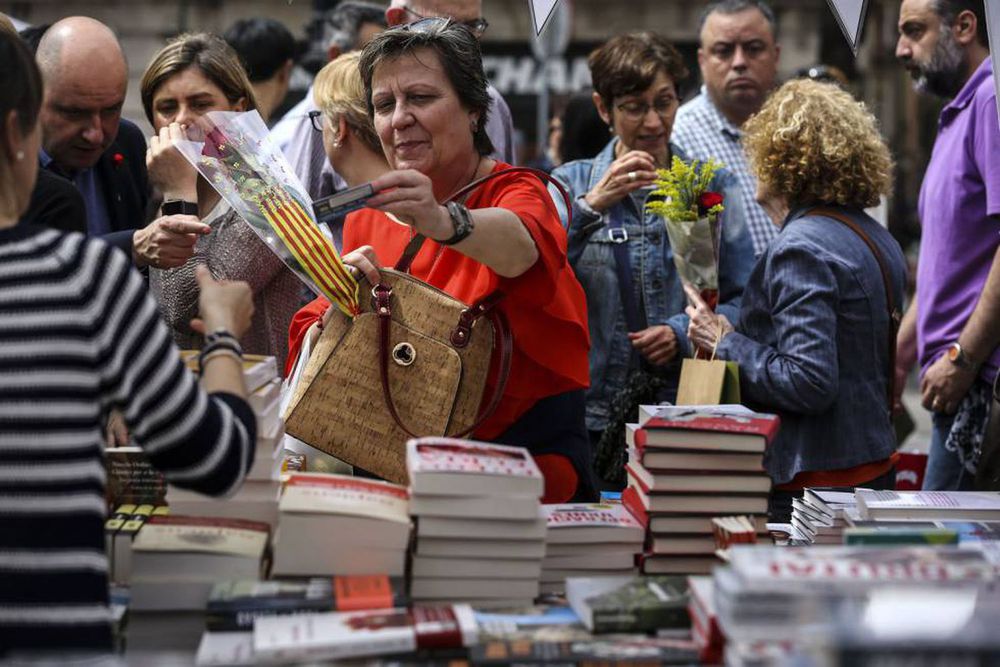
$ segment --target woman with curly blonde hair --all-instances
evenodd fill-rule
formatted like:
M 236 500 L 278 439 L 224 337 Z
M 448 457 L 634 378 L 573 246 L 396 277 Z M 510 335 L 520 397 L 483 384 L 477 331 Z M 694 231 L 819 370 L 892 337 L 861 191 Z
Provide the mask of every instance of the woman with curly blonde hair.
M 811 486 L 894 488 L 895 439 L 891 424 L 892 379 L 895 324 L 891 312 L 900 306 L 906 271 L 902 251 L 890 234 L 863 211 L 890 191 L 892 160 L 870 111 L 837 86 L 798 79 L 784 84 L 746 125 L 744 142 L 758 183 L 757 197 L 781 230 L 756 265 L 747 284 L 737 326 L 710 312 L 693 291 L 688 295 L 691 300 L 689 338 L 698 345 L 716 350 L 717 357 L 739 362 L 743 396 L 752 408 L 781 415 L 781 431 L 766 454 L 765 466 L 774 483 L 769 512 L 775 521 L 788 522 L 792 498 Z

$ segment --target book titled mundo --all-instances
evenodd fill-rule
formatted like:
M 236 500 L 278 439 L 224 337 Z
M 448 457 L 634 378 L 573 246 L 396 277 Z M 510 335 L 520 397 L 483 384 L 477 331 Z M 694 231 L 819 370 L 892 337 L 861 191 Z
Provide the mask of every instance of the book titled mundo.
M 791 586 L 815 587 L 829 584 L 844 589 L 850 588 L 865 589 L 874 582 L 925 582 L 929 583 L 984 582 L 995 580 L 994 567 L 985 555 L 977 550 L 944 547 L 912 546 L 892 548 L 838 547 L 779 548 L 736 545 L 731 549 L 730 558 L 733 570 L 748 586 L 778 586 L 786 589 Z

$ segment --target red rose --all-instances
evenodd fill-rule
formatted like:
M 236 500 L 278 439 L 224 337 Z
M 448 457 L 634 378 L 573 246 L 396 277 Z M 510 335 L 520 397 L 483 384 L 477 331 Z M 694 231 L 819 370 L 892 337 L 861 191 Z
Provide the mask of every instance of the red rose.
M 124 155 L 120 153 L 115 153 L 112 157 L 113 162 L 115 167 L 119 167 L 124 163 L 125 159 Z
M 698 201 L 699 215 L 705 215 L 714 207 L 722 204 L 724 199 L 722 195 L 716 192 L 706 191 L 699 196 Z

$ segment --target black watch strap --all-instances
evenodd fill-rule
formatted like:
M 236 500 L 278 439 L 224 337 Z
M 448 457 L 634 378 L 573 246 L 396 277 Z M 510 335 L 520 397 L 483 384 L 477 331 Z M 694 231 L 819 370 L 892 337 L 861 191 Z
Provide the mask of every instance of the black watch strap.
M 454 234 L 449 238 L 444 240 L 438 241 L 439 244 L 449 246 L 457 244 L 466 238 L 472 233 L 474 225 L 472 216 L 467 207 L 454 201 L 451 201 L 445 204 L 451 218 L 454 229 Z
M 198 215 L 198 207 L 197 203 L 193 203 L 185 200 L 170 200 L 163 203 L 161 207 L 161 211 L 163 215 Z

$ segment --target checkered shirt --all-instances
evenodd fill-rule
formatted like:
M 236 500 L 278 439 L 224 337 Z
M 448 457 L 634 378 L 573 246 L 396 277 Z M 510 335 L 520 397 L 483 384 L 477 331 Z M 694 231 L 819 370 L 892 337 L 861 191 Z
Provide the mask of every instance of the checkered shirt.
M 682 106 L 678 111 L 671 138 L 690 158 L 704 161 L 713 158 L 721 163 L 737 177 L 745 210 L 748 216 L 747 225 L 753 245 L 755 256 L 760 256 L 779 229 L 756 201 L 756 181 L 750 173 L 746 156 L 741 145 L 742 134 L 739 128 L 730 123 L 716 107 L 703 86 L 699 95 Z

